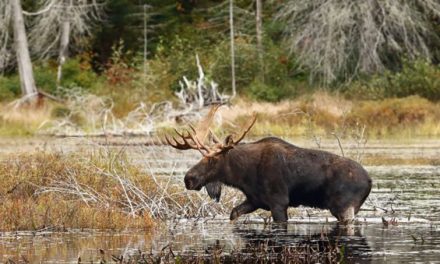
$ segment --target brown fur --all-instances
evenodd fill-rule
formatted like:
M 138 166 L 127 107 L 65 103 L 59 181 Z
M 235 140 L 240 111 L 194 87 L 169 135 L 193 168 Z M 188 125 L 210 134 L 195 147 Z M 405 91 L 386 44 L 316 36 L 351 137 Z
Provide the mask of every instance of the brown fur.
M 287 222 L 287 207 L 303 205 L 329 210 L 339 221 L 344 222 L 351 221 L 371 191 L 372 180 L 360 164 L 352 160 L 324 151 L 300 148 L 278 138 L 270 137 L 251 143 L 238 145 L 213 157 L 205 157 L 188 171 L 184 179 L 187 190 L 200 190 L 203 186 L 207 187 L 208 192 L 212 198 L 219 199 L 221 191 L 221 183 L 241 190 L 246 195 L 246 200 L 232 210 L 230 218 L 233 220 L 244 214 L 252 212 L 259 208 L 271 211 L 274 222 Z

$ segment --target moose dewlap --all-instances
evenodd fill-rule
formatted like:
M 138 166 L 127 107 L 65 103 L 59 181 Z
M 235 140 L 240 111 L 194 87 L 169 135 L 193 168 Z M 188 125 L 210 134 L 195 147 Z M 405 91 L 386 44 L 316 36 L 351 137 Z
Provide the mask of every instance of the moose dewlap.
M 218 106 L 214 106 L 199 128 L 204 127 L 204 131 L 192 128 L 193 133 L 186 131 L 186 135 L 178 133 L 183 143 L 173 138 L 174 143 L 166 137 L 168 144 L 178 149 L 197 149 L 203 154 L 203 158 L 186 173 L 184 180 L 186 188 L 190 190 L 199 190 L 205 186 L 210 197 L 219 200 L 221 192 L 221 185 L 225 184 L 241 190 L 246 195 L 246 200 L 232 210 L 230 219 L 233 220 L 244 214 L 250 213 L 258 209 L 271 210 L 274 222 L 287 222 L 287 207 L 303 205 L 324 209 L 329 209 L 332 215 L 342 222 L 347 222 L 353 219 L 370 192 L 372 184 L 372 180 L 360 164 L 352 160 L 324 151 L 301 148 L 275 137 L 269 137 L 250 143 L 239 143 L 250 129 L 255 122 L 256 117 L 252 118 L 236 141 L 229 135 L 223 144 L 215 137 L 209 129 L 209 125 Z M 205 144 L 205 140 L 210 133 L 214 144 Z

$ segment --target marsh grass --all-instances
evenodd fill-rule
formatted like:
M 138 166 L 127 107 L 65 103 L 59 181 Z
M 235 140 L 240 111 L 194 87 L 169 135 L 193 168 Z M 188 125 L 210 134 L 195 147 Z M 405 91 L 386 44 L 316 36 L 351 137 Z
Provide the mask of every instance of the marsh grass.
M 270 135 L 288 137 L 301 136 L 331 138 L 335 132 L 342 137 L 347 137 L 360 127 L 366 127 L 365 134 L 369 138 L 391 138 L 436 137 L 440 136 L 440 104 L 432 102 L 417 96 L 412 96 L 404 98 L 395 98 L 372 101 L 352 101 L 345 99 L 341 96 L 324 92 L 317 92 L 292 100 L 273 103 L 249 101 L 244 98 L 237 98 L 231 107 L 223 107 L 220 111 L 220 125 L 217 129 L 220 134 L 236 133 L 241 124 L 247 120 L 254 112 L 258 113 L 258 121 L 250 132 L 251 136 L 265 136 Z M 115 103 L 110 97 L 101 97 L 71 89 L 65 105 L 46 103 L 37 109 L 21 108 L 17 109 L 5 104 L 0 107 L 0 135 L 17 136 L 41 134 L 48 135 L 74 135 L 78 136 L 97 135 L 149 135 L 156 134 L 160 135 L 174 127 L 185 125 L 191 120 L 197 122 L 197 116 L 185 116 L 185 111 L 174 107 L 171 101 L 165 101 L 157 104 L 137 102 L 132 104 L 130 112 L 126 116 L 118 117 L 115 113 Z
M 74 153 L 42 152 L 10 156 L 0 164 L 0 179 L 2 183 L 0 187 L 0 230 L 38 230 L 45 229 L 61 231 L 73 228 L 114 229 L 148 229 L 156 222 L 183 217 L 203 217 L 229 213 L 231 207 L 237 204 L 241 197 L 232 190 L 223 191 L 222 203 L 214 203 L 204 192 L 186 192 L 180 180 L 176 181 L 172 168 L 161 176 L 150 170 L 142 170 L 140 166 L 135 166 L 127 157 L 124 150 L 113 150 L 103 146 L 90 151 L 79 151 Z
M 17 107 L 14 103 L 2 103 L 0 106 L 0 135 L 5 136 L 27 136 L 34 135 L 38 129 L 41 123 L 46 122 L 52 118 L 51 116 L 54 106 L 52 103 L 46 103 L 39 105 L 35 108 L 26 106 Z
M 98 160 L 82 161 L 79 156 L 57 153 L 39 153 L 35 154 L 25 154 L 12 157 L 0 164 L 0 177 L 3 184 L 0 188 L 0 230 L 31 230 L 48 229 L 64 231 L 69 228 L 121 229 L 126 228 L 149 228 L 152 224 L 151 216 L 139 214 L 134 217 L 127 214 L 123 205 L 99 202 L 84 196 L 88 193 L 82 193 L 80 188 L 76 194 L 65 184 L 74 180 L 78 184 L 74 187 L 82 187 L 95 191 L 96 195 L 105 194 L 116 200 L 121 195 L 116 182 L 97 177 L 100 168 L 105 168 L 105 164 Z M 126 172 L 131 176 L 140 178 L 140 173 L 133 167 L 129 167 Z M 145 180 L 141 183 L 149 187 L 149 181 Z M 50 188 L 59 188 L 58 191 L 49 191 Z M 78 200 L 78 195 L 83 197 Z
M 397 138 L 428 137 L 440 137 L 440 104 L 431 102 L 417 96 L 413 96 L 405 98 L 387 99 L 379 101 L 349 101 L 327 94 L 317 94 L 308 98 L 299 99 L 294 103 L 280 108 L 276 111 L 261 111 L 257 122 L 250 134 L 254 136 L 272 135 L 289 137 L 298 136 L 317 136 L 329 139 L 334 132 L 343 137 L 348 137 L 361 127 L 366 127 L 365 134 L 369 138 Z M 238 121 L 247 119 L 250 114 L 244 114 L 236 117 Z M 229 128 L 232 132 L 234 128 Z

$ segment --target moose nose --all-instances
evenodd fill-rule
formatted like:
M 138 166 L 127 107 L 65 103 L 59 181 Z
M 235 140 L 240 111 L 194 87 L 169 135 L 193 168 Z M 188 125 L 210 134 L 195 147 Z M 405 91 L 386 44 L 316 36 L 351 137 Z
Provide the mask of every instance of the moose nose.
M 187 174 L 184 178 L 185 185 L 186 189 L 191 190 L 200 190 L 201 188 L 199 181 L 196 176 L 191 175 Z

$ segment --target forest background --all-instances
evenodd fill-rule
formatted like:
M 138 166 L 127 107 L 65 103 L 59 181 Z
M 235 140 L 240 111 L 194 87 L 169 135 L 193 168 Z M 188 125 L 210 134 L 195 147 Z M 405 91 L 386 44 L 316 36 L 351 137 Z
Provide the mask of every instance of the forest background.
M 66 129 L 66 124 L 89 133 L 107 122 L 101 119 L 124 120 L 124 126 L 129 126 L 126 117 L 141 109 L 145 112 L 159 102 L 189 103 L 188 98 L 182 99 L 178 94 L 189 87 L 190 80 L 201 81 L 200 69 L 203 69 L 203 83 L 209 88 L 212 81 L 222 96 L 241 108 L 260 112 L 259 122 L 253 134 L 299 135 L 312 131 L 326 135 L 361 130 L 373 137 L 392 136 L 440 136 L 440 66 L 440 4 L 435 1 L 404 1 L 394 0 L 353 3 L 347 0 L 329 1 L 263 1 L 259 0 L 217 1 L 205 0 L 193 1 L 77 0 L 46 0 L 36 1 L 1 0 L 0 68 L 1 134 L 11 136 L 53 132 L 53 127 Z M 14 6 L 21 6 L 25 31 L 35 87 L 25 87 L 17 58 L 18 46 Z M 39 94 L 44 96 L 44 104 L 36 102 L 38 110 L 21 107 Z M 231 121 L 242 118 L 250 113 L 235 110 Z M 96 116 L 92 123 L 89 116 Z M 143 131 L 150 134 L 151 128 Z

